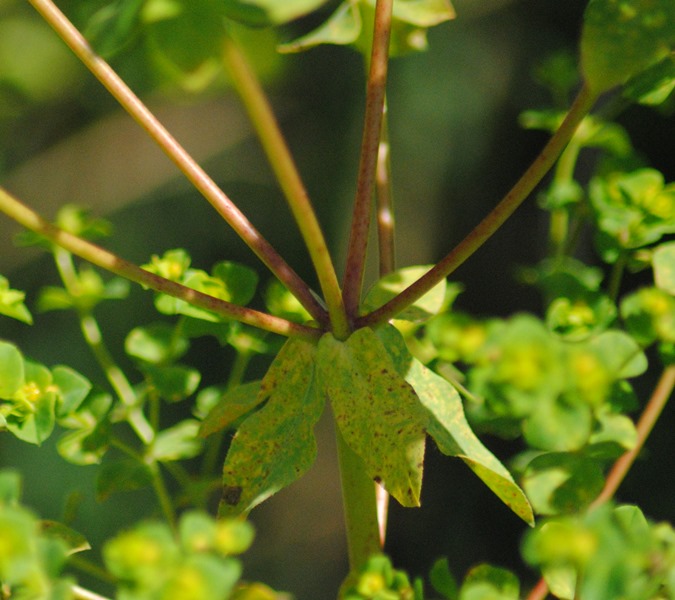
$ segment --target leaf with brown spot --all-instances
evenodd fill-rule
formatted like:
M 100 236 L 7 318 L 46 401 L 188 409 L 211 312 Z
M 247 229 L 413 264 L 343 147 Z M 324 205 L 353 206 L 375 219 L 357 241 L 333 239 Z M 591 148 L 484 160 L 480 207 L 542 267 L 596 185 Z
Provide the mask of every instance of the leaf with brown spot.
M 257 399 L 258 405 L 266 401 L 264 406 L 244 421 L 234 437 L 226 458 L 223 470 L 223 482 L 225 494 L 219 508 L 220 516 L 232 516 L 248 511 L 278 491 L 289 485 L 302 476 L 313 463 L 316 456 L 316 444 L 313 429 L 323 410 L 323 395 L 316 393 L 314 361 L 316 345 L 297 339 L 289 339 L 273 362 L 262 381 Z
M 319 341 L 317 356 L 317 373 L 322 386 L 331 402 L 336 421 L 346 443 L 364 461 L 369 476 L 374 479 L 379 477 L 388 492 L 404 506 L 418 506 L 420 497 L 425 436 L 423 411 L 415 392 L 397 372 L 395 366 L 379 338 L 371 329 L 366 328 L 355 331 L 344 343 L 327 334 Z
M 419 361 L 410 355 L 400 334 L 394 327 L 389 326 L 378 333 L 385 341 L 385 345 L 395 358 L 396 366 L 416 392 L 426 414 L 425 419 L 427 432 L 434 439 L 441 453 L 462 459 L 472 470 L 513 512 L 531 526 L 535 523 L 530 503 L 522 490 L 514 481 L 510 473 L 502 464 L 482 443 L 475 434 L 466 420 L 461 399 L 457 391 L 449 382 L 426 367 Z

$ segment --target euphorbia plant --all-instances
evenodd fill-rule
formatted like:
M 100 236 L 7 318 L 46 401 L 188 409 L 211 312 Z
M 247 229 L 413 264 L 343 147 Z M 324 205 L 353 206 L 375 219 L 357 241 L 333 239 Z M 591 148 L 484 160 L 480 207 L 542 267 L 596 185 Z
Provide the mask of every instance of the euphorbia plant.
M 550 519 L 526 537 L 523 556 L 545 576 L 528 598 L 544 597 L 547 586 L 559 598 L 675 598 L 675 535 L 668 525 L 652 526 L 635 507 L 601 507 L 613 494 L 674 386 L 675 290 L 674 274 L 675 188 L 646 164 L 624 169 L 618 160 L 634 156 L 626 133 L 593 106 L 601 96 L 662 105 L 674 88 L 675 5 L 669 0 L 590 0 L 585 13 L 580 46 L 581 81 L 570 107 L 524 113 L 524 125 L 551 131 L 551 139 L 510 191 L 468 235 L 435 264 L 397 269 L 386 113 L 388 57 L 424 48 L 426 28 L 456 17 L 447 0 L 346 0 L 315 30 L 279 48 L 289 53 L 325 43 L 349 45 L 364 54 L 367 74 L 363 135 L 346 261 L 340 281 L 315 211 L 261 86 L 240 45 L 241 28 L 280 25 L 321 8 L 324 0 L 214 0 L 201 3 L 123 0 L 92 14 L 85 38 L 51 0 L 29 0 L 60 37 L 163 150 L 277 279 L 267 293 L 267 311 L 249 308 L 259 279 L 254 271 L 230 261 L 218 262 L 209 272 L 193 267 L 187 250 L 169 250 L 139 267 L 88 240 L 105 233 L 105 225 L 76 207 L 63 207 L 54 225 L 1 188 L 0 210 L 29 230 L 22 241 L 51 251 L 63 286 L 45 288 L 38 303 L 41 310 L 75 310 L 84 336 L 108 380 L 109 390 L 95 389 L 86 377 L 65 366 L 48 368 L 25 357 L 12 342 L 0 341 L 0 428 L 27 442 L 40 445 L 57 426 L 69 430 L 58 442 L 59 453 L 74 464 L 101 464 L 98 494 L 146 486 L 154 488 L 165 523 L 144 523 L 110 541 L 102 551 L 107 571 L 122 598 L 281 598 L 263 585 L 238 582 L 241 567 L 233 557 L 251 544 L 251 529 L 239 518 L 304 474 L 317 455 L 313 428 L 326 409 L 335 421 L 351 570 L 339 594 L 345 598 L 424 598 L 424 585 L 395 570 L 382 554 L 388 494 L 405 507 L 419 506 L 426 439 L 431 438 L 442 454 L 460 458 L 510 510 L 531 526 L 537 514 Z M 158 50 L 163 68 L 197 77 L 222 62 L 250 118 L 303 238 L 321 290 L 317 295 L 181 146 L 100 55 L 117 53 L 139 36 Z M 546 318 L 520 314 L 508 319 L 480 319 L 452 310 L 459 287 L 446 281 L 522 204 L 551 169 L 554 174 L 541 202 L 550 215 L 551 255 L 525 275 L 545 296 Z M 5 597 L 92 597 L 61 571 L 69 557 L 89 547 L 81 535 L 58 523 L 39 529 L 37 519 L 19 503 L 17 474 L 6 471 L 0 480 L 0 579 Z M 105 346 L 94 310 L 101 301 L 125 297 L 128 279 L 154 291 L 156 311 L 173 319 L 135 327 L 125 340 L 125 352 L 134 360 L 143 379 L 133 385 Z M 444 598 L 520 598 L 519 579 L 504 569 L 481 564 L 457 587 L 446 562 L 438 561 L 429 573 L 433 589 Z M 200 389 L 200 371 L 180 362 L 194 338 L 207 335 L 234 349 L 237 356 L 225 385 Z M 637 400 L 628 380 L 647 370 L 646 348 L 655 348 L 665 371 L 636 428 L 627 415 Z M 526 449 L 512 461 L 520 481 L 480 442 L 465 416 L 465 407 L 474 426 L 508 438 L 522 437 Z M 574 258 L 580 230 L 591 226 L 599 257 L 612 267 L 607 284 L 598 270 Z M 25 322 L 32 320 L 22 295 L 2 279 L 0 311 Z M 364 274 L 373 212 L 378 232 L 379 280 L 365 292 Z M 575 165 L 581 151 L 591 146 L 605 153 L 589 183 L 575 180 Z M 191 416 L 167 428 L 160 427 L 162 406 L 196 396 Z M 653 268 L 653 284 L 620 296 L 627 268 Z M 247 363 L 256 353 L 273 355 L 267 372 L 259 381 L 246 378 Z M 218 521 L 203 512 L 215 494 L 219 496 Z M 75 256 L 118 276 L 108 282 Z M 203 456 L 201 469 L 193 474 L 180 461 Z M 180 491 L 173 498 L 165 480 L 167 472 L 177 481 Z M 136 434 L 133 444 L 117 432 L 124 423 Z M 229 442 L 220 477 L 217 461 L 226 438 Z

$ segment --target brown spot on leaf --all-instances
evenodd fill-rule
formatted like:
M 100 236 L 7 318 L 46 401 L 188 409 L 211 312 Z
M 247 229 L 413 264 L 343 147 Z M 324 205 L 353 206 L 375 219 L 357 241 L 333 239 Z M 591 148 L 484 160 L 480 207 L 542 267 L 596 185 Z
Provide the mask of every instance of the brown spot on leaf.
M 223 491 L 222 498 L 225 503 L 230 506 L 235 506 L 239 503 L 243 490 L 242 486 L 226 486 Z

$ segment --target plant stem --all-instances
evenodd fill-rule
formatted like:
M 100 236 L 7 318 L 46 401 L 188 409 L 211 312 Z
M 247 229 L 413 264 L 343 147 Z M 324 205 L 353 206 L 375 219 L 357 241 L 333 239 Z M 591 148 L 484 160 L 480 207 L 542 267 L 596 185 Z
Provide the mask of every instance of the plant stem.
M 390 149 L 388 125 L 388 108 L 385 96 L 377 157 L 376 174 L 376 201 L 379 265 L 379 276 L 383 277 L 395 270 L 395 220 L 391 179 L 391 170 Z M 380 548 L 384 548 L 386 536 L 389 502 L 390 496 L 386 489 L 378 484 L 374 484 L 375 489 L 380 540 Z
M 385 96 L 385 102 L 383 108 L 383 116 L 377 157 L 376 180 L 377 221 L 379 262 L 379 273 L 381 277 L 395 270 L 395 222 L 391 176 L 390 147 L 388 129 L 388 110 Z
M 96 319 L 89 310 L 78 308 L 77 311 L 81 330 L 84 338 L 104 374 L 123 405 L 129 409 L 127 413 L 127 421 L 144 444 L 149 444 L 154 437 L 155 429 L 148 422 L 140 408 L 136 407 L 136 395 L 130 383 L 124 373 L 117 364 L 103 341 L 102 333 Z M 53 252 L 56 265 L 65 288 L 71 296 L 75 297 L 79 296 L 79 278 L 72 260 L 72 254 L 61 247 L 56 246 Z
M 109 600 L 108 598 L 95 593 L 76 585 L 70 587 L 72 592 L 74 600 Z
M 151 476 L 151 483 L 158 500 L 165 519 L 173 531 L 176 531 L 176 516 L 170 495 L 163 479 L 159 464 L 154 461 L 148 465 Z
M 293 270 L 236 206 L 157 119 L 105 61 L 93 52 L 87 41 L 51 0 L 28 0 L 33 6 L 91 72 L 131 116 L 150 136 L 195 187 L 212 205 L 224 219 L 269 269 L 298 299 L 313 317 L 320 322 L 325 318 L 325 311 L 312 295 L 308 286 Z
M 348 317 L 353 320 L 357 317 L 360 302 L 364 273 L 371 214 L 371 205 L 383 117 L 388 66 L 388 57 L 393 0 L 377 0 L 375 9 L 373 39 L 366 93 L 366 102 L 359 171 L 343 285 L 343 298 Z
M 675 366 L 668 366 L 663 372 L 637 424 L 637 440 L 635 446 L 619 458 L 613 466 L 607 477 L 605 486 L 600 494 L 593 502 L 590 508 L 595 508 L 610 500 L 614 495 L 644 446 L 647 439 L 670 397 L 675 387 Z
M 362 459 L 351 450 L 344 440 L 338 428 L 336 427 L 337 444 L 347 536 L 350 571 L 350 576 L 354 576 L 365 563 L 369 557 L 380 552 L 378 519 L 377 515 L 375 491 L 372 480 L 366 473 Z
M 644 446 L 649 435 L 671 396 L 675 387 L 675 366 L 668 366 L 663 372 L 637 424 L 637 438 L 635 446 L 620 457 L 614 464 L 607 477 L 604 488 L 591 504 L 589 510 L 599 507 L 612 499 Z M 543 577 L 528 595 L 526 600 L 543 600 L 548 595 L 548 587 Z
M 103 269 L 152 289 L 181 299 L 193 305 L 258 328 L 288 337 L 292 336 L 314 341 L 322 334 L 319 330 L 248 308 L 229 303 L 149 272 L 94 244 L 67 232 L 55 226 L 0 187 L 0 211 L 28 229 L 42 235 L 55 244 Z
M 223 45 L 223 56 L 233 84 L 245 107 L 300 230 L 316 272 L 322 292 L 328 308 L 332 329 L 336 336 L 347 337 L 349 329 L 341 292 L 334 266 L 329 253 L 325 239 L 304 185 L 284 137 L 265 94 L 256 76 L 236 42 L 230 36 L 226 36 Z
M 491 212 L 447 255 L 429 271 L 397 296 L 381 307 L 357 320 L 356 327 L 376 326 L 386 322 L 425 294 L 462 264 L 490 238 L 518 208 L 550 169 L 571 138 L 580 122 L 590 111 L 597 97 L 584 86 L 577 96 L 564 121 L 531 165 L 514 186 Z

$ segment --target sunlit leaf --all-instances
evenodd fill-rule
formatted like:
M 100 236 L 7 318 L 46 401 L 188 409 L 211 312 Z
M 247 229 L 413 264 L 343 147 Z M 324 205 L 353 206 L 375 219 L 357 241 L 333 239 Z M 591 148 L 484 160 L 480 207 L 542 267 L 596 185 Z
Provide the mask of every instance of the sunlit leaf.
M 8 280 L 0 274 L 0 314 L 13 318 L 28 324 L 32 324 L 32 315 L 24 303 L 25 294 L 21 291 L 10 289 Z
M 317 366 L 322 386 L 331 403 L 336 422 L 347 444 L 364 462 L 370 477 L 384 485 L 388 492 L 404 506 L 419 506 L 424 455 L 425 427 L 425 415 L 414 390 L 397 371 L 382 342 L 370 328 L 356 330 L 344 343 L 339 341 L 329 334 L 322 336 L 317 355 Z
M 364 310 L 371 311 L 380 307 L 396 296 L 428 271 L 431 266 L 414 266 L 404 268 L 387 275 L 379 280 L 368 292 L 364 301 Z M 446 288 L 448 284 L 443 280 L 428 292 L 396 316 L 397 319 L 409 320 L 416 322 L 424 321 L 436 314 L 443 308 L 446 295 Z M 458 294 L 458 289 L 454 294 Z
M 501 463 L 480 441 L 471 429 L 465 417 L 461 399 L 455 389 L 449 382 L 432 371 L 410 356 L 400 335 L 392 326 L 382 330 L 380 334 L 386 341 L 386 348 L 392 356 L 397 369 L 413 387 L 425 411 L 426 430 L 436 443 L 442 453 L 462 459 L 474 472 L 512 511 L 529 524 L 533 523 L 532 510 L 527 499 L 508 471 Z
M 61 365 L 53 368 L 52 371 L 53 381 L 59 390 L 60 401 L 57 406 L 57 418 L 77 410 L 90 391 L 92 386 L 90 381 L 70 367 Z
M 313 344 L 296 339 L 289 339 L 273 362 L 262 381 L 258 395 L 259 403 L 266 402 L 264 406 L 243 422 L 232 441 L 223 469 L 223 495 L 219 510 L 221 516 L 236 515 L 249 510 L 300 477 L 314 462 L 316 454 L 316 444 L 313 429 L 323 410 L 324 398 L 316 391 L 314 365 L 316 348 Z

